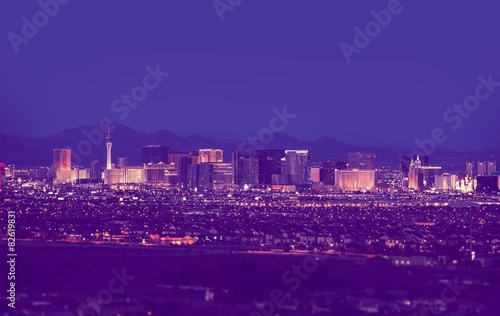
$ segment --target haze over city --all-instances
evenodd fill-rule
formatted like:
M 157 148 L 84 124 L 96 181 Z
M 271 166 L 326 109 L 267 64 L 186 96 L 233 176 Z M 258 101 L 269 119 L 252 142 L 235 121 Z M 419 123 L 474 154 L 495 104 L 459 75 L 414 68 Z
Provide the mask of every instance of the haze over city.
M 121 111 L 112 112 L 111 103 L 140 83 L 147 72 L 145 68 L 157 66 L 171 74 L 134 109 L 123 123 L 141 132 L 153 132 L 163 128 L 182 135 L 197 134 L 208 137 L 245 138 L 268 123 L 274 107 L 287 106 L 297 117 L 285 131 L 292 136 L 309 140 L 325 136 L 360 145 L 412 147 L 415 139 L 427 138 L 435 127 L 444 127 L 451 137 L 441 147 L 457 150 L 481 149 L 500 145 L 496 139 L 483 134 L 495 132 L 496 118 L 500 113 L 499 98 L 496 92 L 456 130 L 451 129 L 452 123 L 443 122 L 443 113 L 475 91 L 478 76 L 492 75 L 495 82 L 500 81 L 500 71 L 497 60 L 500 48 L 496 43 L 494 31 L 500 27 L 493 8 L 496 3 L 492 0 L 478 3 L 464 2 L 457 3 L 441 2 L 430 4 L 406 1 L 400 3 L 400 13 L 392 15 L 390 22 L 358 53 L 351 54 L 349 64 L 339 45 L 343 42 L 354 46 L 355 27 L 362 29 L 374 19 L 370 12 L 386 9 L 389 1 L 309 4 L 283 1 L 242 3 L 232 11 L 224 11 L 222 22 L 211 1 L 198 5 L 187 3 L 144 4 L 107 2 L 97 4 L 68 2 L 26 43 L 17 42 L 18 54 L 14 51 L 12 42 L 6 36 L 1 53 L 0 73 L 3 117 L 10 117 L 0 125 L 0 134 L 38 137 L 52 135 L 67 129 L 96 124 L 104 117 L 120 122 Z M 23 16 L 32 17 L 41 7 L 17 1 L 1 12 L 0 27 L 4 32 L 22 36 Z

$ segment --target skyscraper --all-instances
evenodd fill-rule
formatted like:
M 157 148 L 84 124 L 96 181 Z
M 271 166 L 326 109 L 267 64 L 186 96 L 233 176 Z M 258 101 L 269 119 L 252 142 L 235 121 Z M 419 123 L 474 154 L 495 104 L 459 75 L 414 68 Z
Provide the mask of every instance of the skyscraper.
M 472 178 L 473 178 L 475 174 L 474 173 L 474 163 L 472 162 L 468 162 L 467 160 L 466 165 L 466 176 L 468 176 Z
M 233 167 L 234 183 L 239 185 L 252 184 L 258 184 L 259 171 L 258 166 L 257 151 L 237 151 L 233 153 Z
M 336 161 L 330 160 L 328 160 L 323 162 L 322 168 L 320 172 L 320 179 L 323 184 L 328 185 L 334 185 L 335 183 L 335 169 Z
M 268 185 L 277 184 L 278 180 L 283 174 L 282 158 L 285 158 L 285 150 L 257 150 L 258 170 L 258 183 L 261 184 Z M 273 184 L 273 177 L 276 180 Z
M 375 168 L 375 159 L 376 157 L 374 153 L 373 153 L 352 152 L 354 153 L 348 153 L 348 168 L 352 170 L 352 169 L 367 170 L 374 170 Z
M 212 190 L 214 187 L 214 164 L 210 163 L 202 163 L 198 164 L 192 164 L 188 166 L 188 186 L 190 189 L 205 190 Z
M 432 188 L 435 184 L 435 178 L 439 175 L 441 171 L 441 167 L 437 166 L 423 166 L 419 156 L 417 155 L 415 160 L 411 159 L 410 166 L 408 176 L 408 186 L 410 189 L 419 190 L 428 189 Z
M 189 158 L 192 164 L 193 163 L 198 163 L 198 158 L 199 152 L 197 151 L 189 151 L 191 152 L 184 151 L 180 151 L 169 149 L 168 154 L 168 161 L 169 163 L 173 163 L 176 165 L 177 171 L 180 173 L 181 158 Z
M 169 147 L 160 145 L 150 145 L 142 147 L 142 164 L 146 164 L 150 163 L 155 164 L 162 162 L 166 164 L 168 161 Z
M 479 162 L 478 160 L 477 166 L 478 164 L 477 172 L 477 176 L 483 176 L 487 175 L 487 163 L 485 162 Z
M 102 176 L 101 173 L 101 167 L 99 161 L 95 160 L 97 161 L 92 161 L 90 165 L 90 171 L 89 178 L 95 180 L 101 181 Z
M 402 155 L 400 156 L 400 160 L 401 172 L 403 173 L 403 177 L 407 177 L 408 176 L 410 161 L 410 157 L 406 155 Z
M 54 180 L 55 183 L 67 183 L 71 182 L 71 149 L 53 149 L 53 169 L 55 177 Z
M 347 169 L 347 165 L 346 161 L 345 161 L 326 160 L 328 161 L 323 162 L 323 164 L 320 173 L 320 178 L 321 182 L 326 185 L 334 185 L 335 183 L 335 170 L 343 170 Z
M 108 133 L 106 137 L 106 141 L 107 157 L 106 169 L 111 170 L 112 168 L 112 159 L 111 155 L 112 143 L 112 138 L 110 134 L 110 126 L 108 126 Z
M 310 156 L 308 150 L 285 150 L 285 184 L 296 185 L 302 185 L 310 183 Z
M 496 166 L 496 161 L 489 161 L 487 164 L 487 175 L 491 176 L 492 174 L 493 176 L 496 171 L 497 171 Z
M 412 157 L 413 160 L 416 160 L 418 156 L 421 163 L 421 166 L 429 166 L 430 164 L 430 160 L 428 155 L 414 155 Z
M 193 160 L 192 158 L 187 156 L 182 156 L 178 161 L 177 170 L 179 177 L 179 182 L 181 186 L 185 188 L 188 187 L 188 167 L 193 164 Z
M 213 167 L 213 183 L 214 189 L 222 189 L 231 187 L 233 180 L 233 167 L 232 163 L 225 163 L 210 163 Z
M 408 187 L 411 189 L 415 190 L 419 190 L 423 189 L 424 185 L 423 184 L 423 173 L 421 169 L 422 165 L 418 155 L 414 161 L 413 158 L 410 162 L 408 177 Z

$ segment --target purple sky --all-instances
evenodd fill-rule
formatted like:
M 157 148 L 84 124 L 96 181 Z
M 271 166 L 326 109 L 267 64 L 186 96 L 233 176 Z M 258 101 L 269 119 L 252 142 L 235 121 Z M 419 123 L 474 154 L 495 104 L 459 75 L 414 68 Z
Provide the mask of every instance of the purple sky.
M 16 55 L 8 37 L 8 32 L 22 35 L 23 15 L 31 20 L 40 8 L 36 1 L 7 1 L 1 3 L 0 14 L 0 89 L 1 118 L 0 133 L 30 136 L 45 136 L 85 124 L 95 124 L 103 118 L 111 118 L 144 133 L 164 128 L 183 135 L 194 133 L 207 136 L 246 137 L 269 125 L 273 108 L 287 107 L 296 117 L 283 131 L 298 138 L 309 139 L 327 136 L 358 144 L 412 146 L 414 139 L 430 138 L 432 129 L 441 127 L 449 137 L 442 147 L 467 150 L 500 145 L 497 126 L 500 115 L 500 87 L 454 131 L 442 118 L 445 111 L 475 92 L 479 74 L 500 81 L 499 2 L 494 0 L 472 1 L 401 1 L 402 12 L 393 16 L 389 24 L 348 64 L 339 47 L 342 41 L 353 45 L 354 27 L 364 28 L 373 18 L 369 11 L 386 9 L 389 1 L 335 1 L 245 0 L 220 20 L 211 1 L 72 1 L 59 7 L 59 12 L 26 44 L 20 44 Z M 157 65 L 169 74 L 122 122 L 111 109 L 112 101 L 141 83 L 147 72 L 144 68 Z

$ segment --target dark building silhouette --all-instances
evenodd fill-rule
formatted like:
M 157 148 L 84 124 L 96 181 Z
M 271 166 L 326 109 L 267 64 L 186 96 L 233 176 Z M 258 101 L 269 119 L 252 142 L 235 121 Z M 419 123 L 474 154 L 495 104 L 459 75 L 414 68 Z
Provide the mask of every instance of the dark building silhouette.
M 477 186 L 476 191 L 486 193 L 490 193 L 498 191 L 499 187 L 499 178 L 496 176 L 478 176 L 477 179 Z
M 320 181 L 327 185 L 334 185 L 335 183 L 335 170 L 346 170 L 347 168 L 347 161 L 342 161 L 328 160 L 324 162 L 323 163 L 320 173 Z
M 335 183 L 335 169 L 336 161 L 328 160 L 324 161 L 320 172 L 320 180 L 323 184 L 330 185 L 334 185 Z
M 100 181 L 102 177 L 102 173 L 101 166 L 99 162 L 100 161 L 95 160 L 90 163 L 90 167 L 89 178 L 91 179 L 98 180 Z
M 187 186 L 188 188 L 188 178 L 189 180 L 188 173 L 188 167 L 193 164 L 193 159 L 190 157 L 184 156 L 179 159 L 177 168 L 179 177 L 179 181 L 182 187 L 186 188 Z
M 279 182 L 284 183 L 280 180 L 283 176 L 283 161 L 282 161 L 285 157 L 285 150 L 257 150 L 258 168 L 258 180 L 259 184 L 269 185 L 279 183 Z
M 146 164 L 150 163 L 157 164 L 161 162 L 166 163 L 168 163 L 168 156 L 169 148 L 168 146 L 156 145 L 147 145 L 149 146 L 144 146 L 142 149 L 142 164 Z
M 401 172 L 403 173 L 404 177 L 407 177 L 408 175 L 410 163 L 410 157 L 406 155 L 401 155 L 400 158 L 400 162 Z
M 375 168 L 375 157 L 376 157 L 374 153 L 372 153 L 352 152 L 354 153 L 348 153 L 348 169 L 370 170 L 374 170 Z

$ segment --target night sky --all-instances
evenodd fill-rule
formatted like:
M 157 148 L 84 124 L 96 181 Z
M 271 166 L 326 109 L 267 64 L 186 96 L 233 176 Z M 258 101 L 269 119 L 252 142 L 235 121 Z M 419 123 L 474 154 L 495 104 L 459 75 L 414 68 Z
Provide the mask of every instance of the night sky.
M 500 86 L 486 98 L 455 131 L 452 123 L 443 121 L 443 113 L 474 93 L 479 83 L 477 77 L 492 75 L 493 81 L 500 82 L 500 3 L 494 0 L 472 1 L 446 1 L 402 0 L 387 25 L 348 63 L 339 46 L 342 41 L 354 46 L 355 27 L 361 28 L 374 19 L 370 12 L 389 8 L 392 1 L 343 1 L 247 0 L 223 14 L 222 22 L 211 1 L 69 1 L 26 43 L 19 44 L 15 53 L 9 32 L 22 36 L 23 16 L 31 20 L 41 8 L 36 1 L 2 1 L 0 12 L 0 84 L 1 134 L 43 137 L 86 124 L 93 125 L 107 117 L 144 133 L 166 129 L 182 135 L 197 134 L 216 137 L 245 138 L 268 126 L 275 107 L 297 115 L 283 132 L 302 139 L 313 139 L 326 136 L 361 145 L 396 146 L 411 147 L 415 139 L 429 138 L 434 128 L 443 128 L 448 137 L 441 147 L 460 150 L 478 149 L 500 145 L 497 126 L 500 115 Z M 169 73 L 128 115 L 111 109 L 113 101 L 142 83 L 148 67 L 154 68 L 159 64 L 160 71 Z

